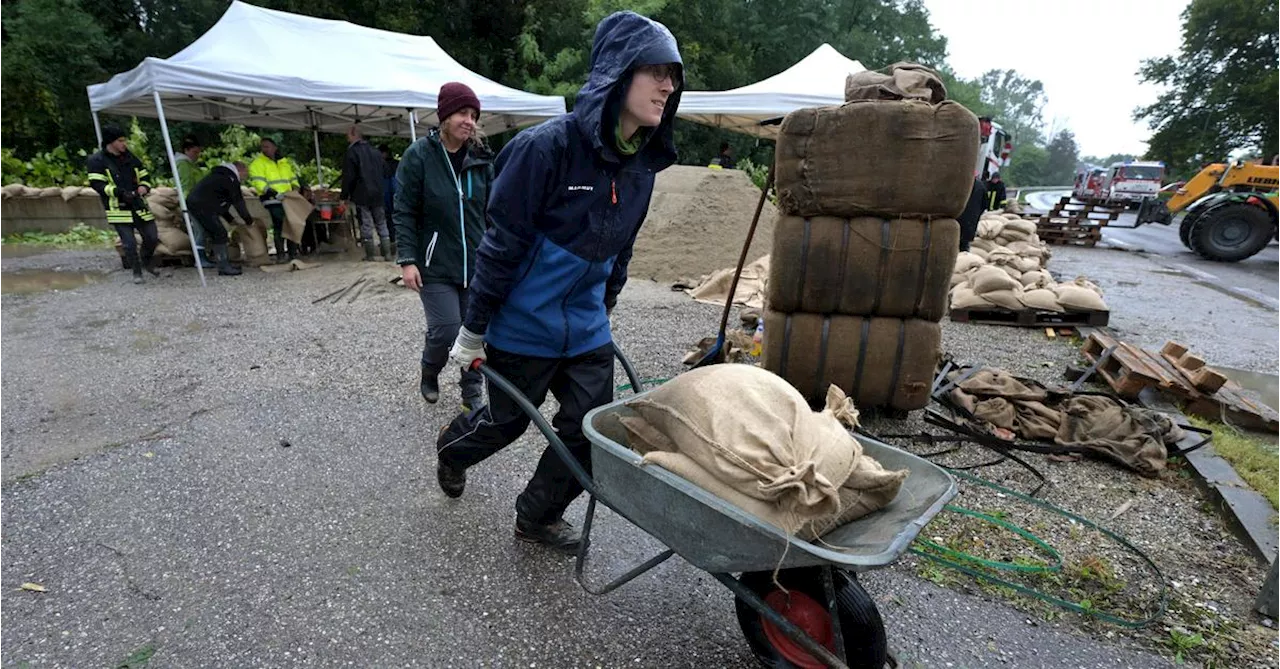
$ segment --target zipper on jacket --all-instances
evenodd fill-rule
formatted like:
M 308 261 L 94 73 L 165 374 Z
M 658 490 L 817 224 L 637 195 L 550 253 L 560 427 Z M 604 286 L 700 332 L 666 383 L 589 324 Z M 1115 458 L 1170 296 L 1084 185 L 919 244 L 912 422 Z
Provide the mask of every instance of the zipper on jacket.
M 462 253 L 462 288 L 467 288 L 469 283 L 468 279 L 469 275 L 467 259 L 467 244 L 465 228 L 464 201 L 461 179 L 453 167 L 447 151 L 441 140 L 440 144 L 444 160 L 454 180 L 458 197 L 459 225 Z

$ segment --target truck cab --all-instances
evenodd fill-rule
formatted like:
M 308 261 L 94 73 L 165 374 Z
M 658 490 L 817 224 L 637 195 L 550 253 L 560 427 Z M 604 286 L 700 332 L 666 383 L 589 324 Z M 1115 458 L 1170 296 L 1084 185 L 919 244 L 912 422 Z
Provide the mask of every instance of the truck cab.
M 995 122 L 989 117 L 980 117 L 980 143 L 978 159 L 973 176 L 986 182 L 992 173 L 996 173 L 1009 165 L 1013 146 L 1008 135 L 999 124 Z
M 1122 163 L 1114 163 L 1107 170 L 1096 197 L 1109 205 L 1139 206 L 1144 199 L 1154 197 L 1159 193 L 1165 169 L 1162 162 L 1153 162 L 1127 161 Z
M 1077 172 L 1073 186 L 1072 195 L 1077 199 L 1086 200 L 1096 198 L 1107 171 L 1103 168 L 1087 168 Z

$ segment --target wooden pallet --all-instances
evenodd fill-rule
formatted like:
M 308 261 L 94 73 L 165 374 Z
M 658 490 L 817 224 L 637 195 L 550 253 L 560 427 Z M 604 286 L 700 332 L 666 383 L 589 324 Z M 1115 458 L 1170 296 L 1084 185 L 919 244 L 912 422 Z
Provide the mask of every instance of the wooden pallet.
M 1161 356 L 1180 373 L 1186 378 L 1197 391 L 1208 394 L 1216 393 L 1220 389 L 1228 382 L 1228 378 L 1220 372 L 1206 365 L 1204 359 L 1190 353 L 1186 346 L 1176 342 L 1170 341 L 1161 349 Z
M 1029 309 L 1020 311 L 1011 311 L 1003 309 L 951 309 L 950 318 L 953 322 L 1040 328 L 1084 326 L 1103 327 L 1109 322 L 1109 311 L 1075 312 L 1061 313 Z
M 1249 399 L 1238 384 L 1223 377 L 1221 385 L 1212 392 L 1197 389 L 1196 382 L 1210 388 L 1218 379 L 1208 372 L 1196 375 L 1198 369 L 1212 369 L 1202 365 L 1194 370 L 1183 370 L 1186 348 L 1175 342 L 1168 343 L 1158 355 L 1118 340 L 1104 333 L 1093 332 L 1086 341 L 1081 351 L 1090 362 L 1098 363 L 1098 373 L 1120 397 L 1135 399 L 1144 388 L 1151 387 L 1167 393 L 1182 401 L 1186 412 L 1197 416 L 1230 424 L 1241 428 L 1273 433 L 1280 430 L 1280 416 L 1272 408 Z M 1109 349 L 1111 354 L 1101 359 Z M 1174 360 L 1168 359 L 1181 352 Z

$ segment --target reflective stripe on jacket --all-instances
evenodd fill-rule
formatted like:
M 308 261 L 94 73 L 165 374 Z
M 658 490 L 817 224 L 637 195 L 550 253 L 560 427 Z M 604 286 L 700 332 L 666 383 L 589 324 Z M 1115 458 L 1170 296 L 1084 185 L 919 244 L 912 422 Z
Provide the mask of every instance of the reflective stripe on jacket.
M 145 222 L 155 219 L 143 198 L 137 195 L 137 188 L 143 186 L 150 188 L 148 172 L 139 160 L 129 152 L 116 156 L 110 155 L 103 151 L 98 151 L 89 158 L 86 164 L 89 183 L 99 195 L 102 201 L 108 223 L 114 225 L 132 225 L 135 221 L 134 216 Z

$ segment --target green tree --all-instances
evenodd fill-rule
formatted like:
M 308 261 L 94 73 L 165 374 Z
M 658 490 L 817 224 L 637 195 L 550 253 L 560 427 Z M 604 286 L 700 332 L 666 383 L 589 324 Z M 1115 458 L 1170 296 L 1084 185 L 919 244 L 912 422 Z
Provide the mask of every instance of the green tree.
M 996 120 L 1011 136 L 1016 147 L 1032 144 L 1040 144 L 1044 141 L 1042 111 L 1047 100 L 1042 83 L 1021 75 L 1014 70 L 989 70 L 979 78 L 978 83 L 981 90 L 981 99 L 993 112 Z
M 1280 38 L 1275 31 L 1278 19 L 1277 0 L 1192 0 L 1183 13 L 1182 43 L 1178 54 L 1145 61 L 1138 73 L 1142 80 L 1168 87 L 1153 104 L 1136 110 L 1135 119 L 1145 119 L 1153 131 L 1146 158 L 1164 161 L 1172 175 L 1185 177 L 1197 171 L 1203 163 L 1225 160 L 1230 152 L 1251 148 L 1265 155 L 1274 155 L 1278 149 L 1276 106 L 1280 95 L 1277 61 L 1280 56 Z
M 1046 148 L 1046 159 L 1043 185 L 1067 185 L 1072 183 L 1079 160 L 1078 149 L 1073 133 L 1069 130 L 1063 130 L 1057 133 Z
M 1053 185 L 1063 185 L 1056 183 L 1049 183 L 1048 177 L 1048 153 L 1046 149 L 1038 145 L 1032 144 L 1024 144 L 1015 148 L 1011 158 L 1010 165 L 1001 171 L 1002 178 L 1011 186 L 1026 187 Z

